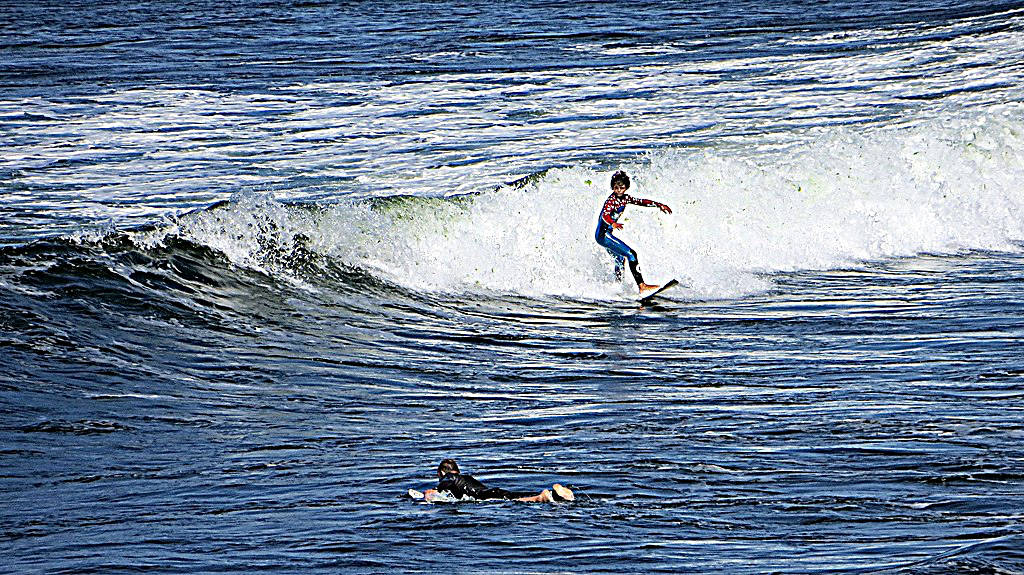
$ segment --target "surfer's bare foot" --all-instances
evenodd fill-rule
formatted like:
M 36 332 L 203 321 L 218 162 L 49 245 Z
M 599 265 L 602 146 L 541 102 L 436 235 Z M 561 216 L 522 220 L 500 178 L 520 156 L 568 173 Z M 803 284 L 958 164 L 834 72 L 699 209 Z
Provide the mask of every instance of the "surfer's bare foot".
M 640 283 L 638 286 L 640 292 L 642 293 L 648 291 L 654 290 L 661 286 L 643 283 Z
M 575 499 L 574 493 L 568 488 L 563 486 L 559 484 L 554 484 L 552 487 L 553 493 L 557 496 L 556 499 L 566 501 L 574 501 Z

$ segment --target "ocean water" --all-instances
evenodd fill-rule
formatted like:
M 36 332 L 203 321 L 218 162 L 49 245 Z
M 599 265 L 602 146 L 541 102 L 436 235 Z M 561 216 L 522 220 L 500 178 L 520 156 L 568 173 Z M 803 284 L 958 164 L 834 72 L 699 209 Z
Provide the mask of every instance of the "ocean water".
M 0 2 L 0 573 L 805 573 L 1008 574 L 1024 572 L 1024 3 L 967 1 L 573 2 L 539 0 L 508 5 L 464 2 L 82 2 Z M 618 235 L 638 251 L 645 278 L 682 282 L 651 305 L 641 305 L 592 236 L 612 172 L 629 171 L 634 195 L 669 203 L 672 215 L 630 206 Z M 405 491 L 432 487 L 437 462 L 448 456 L 489 486 L 538 491 L 558 481 L 576 490 L 573 504 L 421 503 Z

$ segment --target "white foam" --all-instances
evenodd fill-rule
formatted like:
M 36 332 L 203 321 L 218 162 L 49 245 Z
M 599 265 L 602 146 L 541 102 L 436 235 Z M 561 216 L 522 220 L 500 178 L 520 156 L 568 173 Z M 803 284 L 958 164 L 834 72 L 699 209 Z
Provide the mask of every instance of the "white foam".
M 627 207 L 618 236 L 637 250 L 646 279 L 657 283 L 676 276 L 684 283 L 676 297 L 731 298 L 768 289 L 772 272 L 829 268 L 918 253 L 953 253 L 970 249 L 1013 250 L 1024 237 L 1024 140 L 1023 105 L 1009 104 L 969 110 L 956 117 L 919 121 L 882 129 L 830 128 L 783 148 L 740 146 L 658 152 L 625 167 L 633 178 L 632 194 L 668 203 L 676 213 L 667 216 L 652 208 Z M 608 193 L 609 172 L 579 167 L 552 170 L 525 188 L 506 188 L 464 199 L 398 198 L 376 209 L 364 201 L 335 205 L 316 213 L 287 209 L 271 200 L 248 197 L 229 208 L 178 222 L 176 232 L 219 250 L 240 265 L 261 266 L 268 239 L 287 246 L 302 234 L 312 250 L 415 290 L 458 293 L 477 291 L 597 299 L 634 297 L 631 280 L 613 281 L 611 256 L 593 240 L 598 212 Z

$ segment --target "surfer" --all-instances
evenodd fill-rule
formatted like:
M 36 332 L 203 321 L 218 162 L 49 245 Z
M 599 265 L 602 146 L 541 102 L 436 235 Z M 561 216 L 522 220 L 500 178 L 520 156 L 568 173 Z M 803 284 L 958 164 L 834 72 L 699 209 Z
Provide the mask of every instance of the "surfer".
M 526 502 L 551 502 L 572 501 L 576 498 L 571 490 L 559 484 L 554 484 L 551 490 L 545 489 L 536 495 L 529 493 L 508 491 L 500 488 L 489 488 L 469 474 L 461 474 L 457 463 L 452 459 L 443 459 L 436 470 L 439 481 L 436 489 L 429 489 L 423 492 L 423 497 L 427 502 L 439 497 L 441 493 L 445 493 L 456 499 L 462 499 L 467 497 L 477 500 L 512 500 Z
M 612 232 L 624 226 L 617 221 L 627 204 L 658 207 L 664 213 L 671 214 L 672 210 L 665 204 L 647 199 L 635 198 L 625 193 L 630 186 L 630 179 L 624 171 L 618 171 L 611 176 L 612 193 L 605 202 L 600 215 L 595 237 L 598 244 L 604 247 L 614 256 L 616 261 L 615 270 L 616 278 L 621 280 L 624 263 L 628 261 L 629 269 L 641 293 L 658 288 L 659 286 L 645 283 L 638 269 L 638 260 L 636 252 L 622 241 L 614 236 Z

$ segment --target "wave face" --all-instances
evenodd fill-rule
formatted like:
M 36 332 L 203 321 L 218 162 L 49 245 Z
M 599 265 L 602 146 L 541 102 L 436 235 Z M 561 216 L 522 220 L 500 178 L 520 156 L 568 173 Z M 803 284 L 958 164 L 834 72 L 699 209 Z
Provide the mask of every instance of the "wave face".
M 98 3 L 9 2 L 0 11 L 0 438 L 0 571 L 23 573 L 253 572 L 282 573 L 816 573 L 985 574 L 1022 572 L 1024 257 L 1022 243 L 1024 4 L 998 1 L 522 2 L 233 2 L 210 9 L 196 2 Z M 641 306 L 592 236 L 612 172 L 627 169 L 634 194 L 668 203 L 674 214 L 630 206 L 618 236 L 636 248 L 648 280 L 682 279 L 665 297 Z M 572 505 L 420 504 L 403 494 L 432 487 L 437 463 L 448 456 L 490 486 L 531 492 L 562 482 L 578 494 Z

